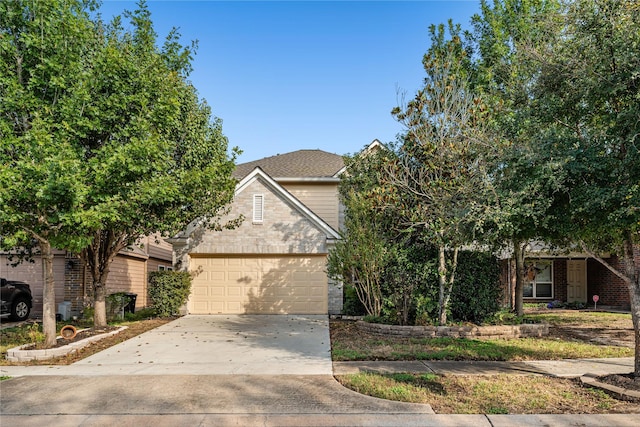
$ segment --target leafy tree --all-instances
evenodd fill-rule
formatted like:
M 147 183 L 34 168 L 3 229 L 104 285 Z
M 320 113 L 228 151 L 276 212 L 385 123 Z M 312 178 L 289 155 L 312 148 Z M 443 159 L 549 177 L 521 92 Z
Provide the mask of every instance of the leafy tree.
M 144 3 L 140 3 L 136 11 L 124 13 L 131 22 L 132 30 L 123 30 L 120 18 L 116 18 L 99 33 L 98 48 L 86 68 L 86 77 L 76 85 L 76 94 L 69 106 L 70 115 L 75 111 L 73 135 L 86 160 L 86 204 L 73 215 L 78 228 L 93 239 L 80 253 L 92 276 L 95 311 L 94 324 L 98 327 L 106 324 L 104 305 L 106 282 L 111 262 L 120 251 L 134 244 L 140 236 L 155 234 L 172 236 L 200 217 L 205 226 L 218 227 L 217 220 L 233 197 L 235 182 L 231 177 L 235 156 L 228 157 L 227 140 L 223 135 L 220 120 L 211 121 L 211 109 L 198 99 L 196 89 L 189 83 L 190 61 L 194 46 L 182 47 L 178 42 L 179 36 L 174 30 L 168 35 L 162 48 L 158 48 L 149 11 Z
M 162 46 L 158 48 L 149 11 L 143 1 L 136 11 L 124 13 L 131 23 L 131 30 L 124 30 L 120 16 L 107 25 L 99 19 L 88 20 L 84 2 L 64 1 L 49 3 L 48 15 L 60 18 L 51 28 L 54 51 L 57 45 L 69 45 L 73 55 L 48 55 L 31 42 L 15 42 L 14 50 L 23 46 L 34 58 L 45 58 L 27 70 L 36 76 L 41 68 L 47 69 L 52 88 L 42 88 L 25 83 L 26 90 L 33 90 L 34 103 L 22 101 L 19 91 L 13 90 L 3 113 L 5 119 L 23 114 L 36 124 L 44 117 L 47 128 L 38 130 L 46 153 L 51 153 L 47 167 L 49 183 L 41 179 L 36 183 L 43 191 L 26 194 L 24 204 L 38 201 L 46 212 L 52 212 L 57 222 L 51 226 L 59 236 L 53 243 L 59 248 L 78 252 L 89 268 L 92 278 L 95 309 L 94 324 L 98 327 L 106 325 L 105 287 L 110 265 L 118 252 L 132 245 L 143 235 L 169 236 L 176 233 L 197 218 L 208 227 L 234 226 L 235 222 L 219 225 L 218 221 L 232 198 L 235 182 L 231 177 L 235 154 L 229 155 L 219 119 L 212 120 L 210 108 L 198 98 L 196 90 L 188 81 L 194 47 L 181 47 L 177 32 L 171 31 Z M 11 155 L 12 173 L 23 179 L 31 178 L 31 171 L 25 167 L 31 160 L 27 144 L 34 138 L 35 130 L 24 136 L 9 119 L 2 126 L 21 147 L 7 145 L 2 155 Z M 9 3 L 12 14 L 30 21 L 32 3 L 39 6 L 41 2 Z M 67 33 L 76 15 L 82 17 L 81 37 L 70 38 Z M 28 218 L 39 218 L 39 212 L 26 217 L 8 216 L 16 230 L 26 227 Z M 57 198 L 34 199 L 45 190 L 52 191 Z M 32 32 L 23 37 L 40 38 L 37 24 Z M 9 21 L 6 32 L 11 33 L 21 30 Z M 5 59 L 16 63 L 16 53 L 8 51 Z M 14 77 L 19 83 L 20 67 L 14 65 Z M 13 205 L 15 200 L 2 197 L 3 205 Z
M 538 143 L 541 137 L 540 130 L 544 128 L 531 110 L 537 107 L 534 100 L 532 83 L 540 72 L 540 64 L 528 54 L 534 49 L 546 44 L 556 36 L 550 21 L 560 6 L 556 0 L 494 0 L 491 6 L 487 0 L 481 0 L 481 13 L 472 17 L 473 31 L 468 34 L 469 43 L 477 54 L 474 64 L 474 88 L 484 99 L 488 107 L 487 124 L 491 129 L 496 154 L 490 167 L 494 194 L 493 203 L 487 205 L 484 241 L 500 246 L 509 241 L 512 248 L 516 266 L 515 309 L 519 316 L 523 314 L 524 260 L 526 247 L 531 240 L 539 238 L 556 222 L 551 209 L 554 198 L 563 188 L 562 159 L 539 157 Z
M 353 287 L 367 314 L 378 317 L 381 315 L 384 301 L 383 275 L 389 262 L 390 252 L 388 235 L 390 228 L 390 218 L 377 210 L 375 192 L 380 185 L 380 176 L 382 172 L 383 153 L 378 150 L 362 152 L 356 156 L 346 157 L 347 171 L 342 175 L 339 190 L 341 201 L 345 208 L 345 224 L 341 238 L 328 256 L 328 272 L 331 277 Z
M 567 218 L 554 229 L 557 236 L 577 241 L 585 251 L 600 262 L 626 283 L 629 291 L 635 335 L 635 375 L 640 377 L 640 257 L 634 256 L 640 239 L 640 50 L 640 10 L 635 2 L 624 0 L 584 0 L 567 4 L 555 21 L 559 24 L 557 43 L 542 47 L 530 54 L 541 63 L 541 73 L 535 85 L 540 120 L 550 131 L 542 141 L 540 152 L 563 160 L 567 193 L 554 200 L 557 217 Z M 622 266 L 613 264 L 599 256 L 600 251 L 609 251 L 619 256 Z
M 450 38 L 446 39 L 445 26 L 431 27 L 432 46 L 422 60 L 427 75 L 424 86 L 410 102 L 393 110 L 392 114 L 404 125 L 406 130 L 396 151 L 397 159 L 392 159 L 387 168 L 389 185 L 396 192 L 388 192 L 389 203 L 403 219 L 405 227 L 422 231 L 424 239 L 433 243 L 438 250 L 439 304 L 439 322 L 445 325 L 447 321 L 447 309 L 454 284 L 459 251 L 462 246 L 473 241 L 473 230 L 481 218 L 474 215 L 486 195 L 487 179 L 484 161 L 485 139 L 480 118 L 482 103 L 472 94 L 469 82 L 469 53 L 464 50 L 460 34 L 460 27 L 449 22 L 448 30 Z
M 72 218 L 73 212 L 84 203 L 85 192 L 81 183 L 83 175 L 83 161 L 66 130 L 64 100 L 72 95 L 74 86 L 82 74 L 81 60 L 91 49 L 91 36 L 95 28 L 87 13 L 87 3 L 70 0 L 14 0 L 0 2 L 0 112 L 0 230 L 2 247 L 6 249 L 18 247 L 30 248 L 35 244 L 41 255 L 44 266 L 43 328 L 46 346 L 55 344 L 56 330 L 52 247 L 79 249 L 89 240 L 77 234 Z

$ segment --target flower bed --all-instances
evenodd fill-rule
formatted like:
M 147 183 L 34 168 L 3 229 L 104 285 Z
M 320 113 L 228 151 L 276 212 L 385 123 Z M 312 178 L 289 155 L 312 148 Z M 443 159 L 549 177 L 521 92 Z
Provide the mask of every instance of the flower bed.
M 549 331 L 549 325 L 544 323 L 538 324 L 502 325 L 479 326 L 475 325 L 463 326 L 404 326 L 370 323 L 359 320 L 356 324 L 362 330 L 371 333 L 383 335 L 391 335 L 421 338 L 449 337 L 458 338 L 495 339 L 509 339 L 527 337 L 540 337 L 548 335 Z

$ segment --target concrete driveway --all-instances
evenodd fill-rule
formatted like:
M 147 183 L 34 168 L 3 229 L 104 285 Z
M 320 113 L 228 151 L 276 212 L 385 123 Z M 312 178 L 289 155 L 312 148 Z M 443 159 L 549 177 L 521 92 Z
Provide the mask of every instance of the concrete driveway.
M 289 316 L 285 315 L 243 316 L 215 316 L 186 316 L 68 366 L 2 366 L 2 374 L 17 377 L 2 382 L 2 404 L 0 408 L 3 424 L 31 426 L 52 425 L 78 426 L 145 425 L 167 426 L 182 425 L 220 426 L 311 425 L 426 425 L 424 415 L 434 414 L 430 406 L 387 401 L 358 394 L 341 386 L 332 376 L 328 316 Z
M 316 375 L 332 375 L 328 317 L 319 315 L 214 315 L 200 316 L 188 315 L 73 364 L 74 375 L 85 373 L 92 375 L 104 372 L 110 375 Z

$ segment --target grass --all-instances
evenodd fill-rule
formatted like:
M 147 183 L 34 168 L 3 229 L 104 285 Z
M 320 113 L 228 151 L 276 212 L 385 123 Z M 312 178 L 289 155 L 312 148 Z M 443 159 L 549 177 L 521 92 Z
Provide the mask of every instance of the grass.
M 353 341 L 333 340 L 332 360 L 341 361 L 368 360 L 453 360 L 498 361 L 552 360 L 584 358 L 623 357 L 633 356 L 633 349 L 613 346 L 605 346 L 585 343 L 536 338 L 525 338 L 506 340 L 478 340 L 451 338 L 398 339 L 394 337 L 382 339 L 369 339 L 362 337 Z
M 577 380 L 553 378 L 538 376 L 518 376 L 516 381 L 511 375 L 479 376 L 440 376 L 432 374 L 394 374 L 384 375 L 369 373 L 337 376 L 338 381 L 347 387 L 363 394 L 385 399 L 407 402 L 430 404 L 436 413 L 443 414 L 526 414 L 545 413 L 554 414 L 577 413 L 588 414 L 611 413 L 640 413 L 640 406 L 636 403 L 617 401 L 602 391 L 581 386 Z
M 371 360 L 454 360 L 501 361 L 550 360 L 584 358 L 633 357 L 633 348 L 610 345 L 604 345 L 562 336 L 538 338 L 501 339 L 487 340 L 452 338 L 413 338 L 393 336 L 381 336 L 362 332 L 353 322 L 332 322 L 331 339 L 333 360 L 338 361 Z M 611 327 L 630 328 L 631 319 L 629 314 L 568 311 L 550 311 L 526 316 L 530 319 L 582 330 Z

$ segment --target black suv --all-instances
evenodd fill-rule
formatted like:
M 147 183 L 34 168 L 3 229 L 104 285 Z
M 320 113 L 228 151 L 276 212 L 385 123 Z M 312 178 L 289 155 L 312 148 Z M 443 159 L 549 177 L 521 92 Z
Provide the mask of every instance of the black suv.
M 32 296 L 30 286 L 24 282 L 7 280 L 3 278 L 0 278 L 1 297 L 0 312 L 0 318 L 9 317 L 10 320 L 21 321 L 28 318 L 32 307 Z

